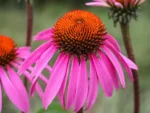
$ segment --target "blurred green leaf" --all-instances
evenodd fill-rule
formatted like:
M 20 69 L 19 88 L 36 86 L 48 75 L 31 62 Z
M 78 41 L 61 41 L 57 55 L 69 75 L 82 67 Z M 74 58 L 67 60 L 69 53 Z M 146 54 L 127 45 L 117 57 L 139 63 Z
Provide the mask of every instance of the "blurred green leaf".
M 49 106 L 47 110 L 44 110 L 43 108 L 38 111 L 37 113 L 71 113 L 68 111 L 63 109 L 58 101 L 53 101 L 53 103 Z

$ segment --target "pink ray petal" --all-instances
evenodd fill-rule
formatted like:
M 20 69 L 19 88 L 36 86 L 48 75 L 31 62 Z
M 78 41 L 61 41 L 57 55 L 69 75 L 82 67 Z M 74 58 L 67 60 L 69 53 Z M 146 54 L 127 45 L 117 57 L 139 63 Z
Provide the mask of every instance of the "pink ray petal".
M 94 69 L 94 64 L 92 64 L 91 60 L 90 62 L 90 71 L 89 86 L 89 90 L 87 100 L 87 105 L 86 110 L 89 110 L 95 102 L 96 100 L 96 98 L 98 94 L 98 80 L 95 68 Z
M 43 95 L 43 91 L 41 87 L 37 82 L 34 88 L 36 89 L 32 89 L 35 91 L 31 94 L 30 92 L 31 97 L 35 96 L 34 95 L 34 93 L 36 90 L 38 94 L 41 99 L 42 99 Z M 24 74 L 26 78 L 30 81 L 31 84 L 32 82 L 31 74 L 28 72 L 26 71 L 22 74 Z
M 58 96 L 61 104 L 64 109 L 65 109 L 65 91 L 68 78 L 69 72 L 69 62 L 68 64 L 67 71 L 66 71 L 64 79 L 60 89 L 58 93 Z
M 73 59 L 71 68 L 70 77 L 69 81 L 67 94 L 66 105 L 66 109 L 70 109 L 71 108 L 75 101 L 75 97 L 77 82 L 78 76 L 77 72 L 79 71 L 79 65 L 78 60 L 76 56 L 74 56 Z
M 28 95 L 23 83 L 22 82 L 18 75 L 16 73 L 10 66 L 6 66 L 9 77 L 12 83 L 15 87 L 17 91 L 18 91 L 20 96 L 22 97 L 22 102 L 23 100 L 26 106 L 26 109 L 30 109 L 30 105 Z
M 134 2 L 134 6 L 138 5 L 139 1 L 140 0 L 135 0 Z
M 35 90 L 35 85 L 36 87 L 35 83 L 36 85 L 36 80 L 33 80 L 32 83 L 30 90 L 30 95 L 33 95 Z M 64 57 L 64 53 L 61 53 L 58 57 L 53 67 L 53 69 L 57 66 L 61 59 Z M 48 70 L 52 71 L 51 68 L 47 67 L 47 66 L 45 67 L 49 69 Z
M 107 41 L 108 41 L 114 46 L 117 51 L 121 51 L 120 47 L 117 41 L 116 39 L 115 41 L 115 38 L 109 34 L 106 34 L 106 36 L 105 34 L 103 38 L 107 39 Z
M 120 53 L 119 53 L 124 60 L 130 68 L 137 70 L 138 70 L 138 68 L 136 64 L 135 64 L 129 59 Z
M 113 81 L 113 83 L 116 89 L 118 90 L 119 88 L 119 82 L 116 71 L 114 66 L 108 57 L 100 50 L 97 52 L 99 52 L 102 62 L 105 62 L 106 66 L 111 77 Z
M 47 68 L 47 71 L 51 72 L 52 70 L 52 68 L 51 67 L 47 65 L 45 68 L 46 70 Z
M 42 89 L 39 84 L 36 84 L 34 91 L 36 88 L 36 90 L 39 95 L 41 99 L 43 95 L 43 93 Z M 29 72 L 28 71 L 24 71 L 23 73 L 28 80 L 32 83 L 32 78 Z M 12 61 L 11 65 L 19 69 L 20 66 L 17 64 L 13 62 Z M 30 95 L 33 96 L 33 95 L 34 94 Z
M 32 84 L 34 87 L 34 84 L 37 80 L 43 70 L 51 59 L 55 52 L 56 52 L 56 48 L 53 46 L 52 46 L 48 48 L 42 55 L 39 59 L 38 62 L 37 62 L 35 67 L 32 71 L 31 75 L 34 76 L 33 84 Z
M 31 48 L 26 46 L 24 47 L 19 47 L 16 52 L 17 52 L 18 55 L 16 56 L 24 59 L 26 58 L 30 55 L 31 51 Z
M 53 28 L 49 28 L 40 32 L 35 36 L 34 35 L 34 40 L 45 40 L 43 41 L 47 40 L 51 40 L 51 39 L 53 35 L 52 31 L 53 33 Z
M 114 48 L 109 42 L 105 42 L 107 43 L 105 44 L 108 48 L 112 50 L 114 54 L 115 54 L 122 64 L 127 72 L 131 81 L 133 82 L 133 76 L 131 70 L 129 66 L 125 61 L 124 59 L 116 49 L 114 49 Z
M 94 2 L 106 2 L 108 0 L 91 0 Z
M 130 0 L 130 7 L 133 7 L 134 6 L 134 2 L 137 0 Z
M 142 4 L 142 3 L 146 1 L 144 0 L 139 0 L 138 5 Z
M 50 41 L 48 42 L 47 42 L 42 45 L 33 51 L 29 56 L 24 62 L 20 68 L 18 72 L 20 74 L 24 71 L 30 66 L 38 60 L 38 59 L 43 53 L 47 48 L 51 46 L 51 41 Z
M 108 4 L 109 4 L 113 5 L 114 3 L 114 1 L 112 0 L 107 0 Z
M 116 70 L 118 74 L 119 78 L 121 82 L 122 87 L 125 88 L 126 84 L 125 86 L 125 80 L 123 71 L 121 66 L 115 55 L 107 48 L 104 46 L 103 48 L 107 56 L 112 63 Z
M 129 0 L 124 0 L 124 6 L 127 7 L 129 3 Z
M 75 112 L 78 112 L 81 108 L 81 106 L 82 108 L 86 100 L 88 92 L 88 77 L 87 73 L 86 62 L 84 57 L 82 57 L 81 60 L 78 73 L 79 75 L 78 74 L 78 79 L 76 88 L 75 101 Z
M 43 74 L 40 74 L 39 78 L 45 83 L 47 84 L 48 80 Z M 20 65 L 22 65 L 23 62 L 19 59 L 16 59 L 14 63 L 16 63 Z M 47 65 L 46 68 L 50 73 L 52 69 L 50 69 L 52 68 Z M 28 70 L 32 72 L 33 71 L 33 67 L 29 67 Z M 34 77 L 31 75 L 29 75 L 33 77 L 32 78 Z
M 23 100 L 22 102 L 22 97 L 21 97 L 16 89 L 11 82 L 7 76 L 5 72 L 2 68 L 1 66 L 0 69 L 0 77 L 2 85 L 7 95 L 14 105 L 15 105 L 21 110 L 25 112 L 28 112 L 29 110 L 26 105 L 26 102 L 25 104 Z
M 105 2 L 87 2 L 89 3 L 84 3 L 88 6 L 97 6 L 110 7 L 110 5 Z
M 123 5 L 122 4 L 118 2 L 114 2 L 114 5 L 119 8 L 123 8 Z
M 54 68 L 53 68 L 50 79 L 46 87 L 45 91 L 43 95 L 43 98 L 42 99 L 44 108 L 47 109 L 48 105 L 52 102 L 55 97 L 60 89 L 61 86 L 65 76 L 65 74 L 67 70 L 69 58 L 70 58 L 69 55 L 65 54 L 64 56 L 60 61 L 58 65 Z
M 48 83 L 48 79 L 41 73 L 39 76 L 39 80 L 40 78 L 43 82 L 43 83 L 47 84 Z M 31 67 L 29 67 L 29 71 L 33 72 L 31 71 L 33 71 L 33 68 Z M 33 74 L 29 75 L 33 77 L 35 77 L 31 75 Z
M 0 86 L 0 113 L 2 112 L 2 92 L 1 83 Z
M 99 59 L 98 59 L 96 55 L 92 54 L 90 60 L 92 60 L 92 64 L 93 63 L 98 76 L 98 78 L 102 87 L 103 90 L 106 96 L 108 97 L 112 96 L 113 90 L 113 85 L 112 80 L 107 70 L 105 64 L 104 66 L 104 62 L 103 62 Z

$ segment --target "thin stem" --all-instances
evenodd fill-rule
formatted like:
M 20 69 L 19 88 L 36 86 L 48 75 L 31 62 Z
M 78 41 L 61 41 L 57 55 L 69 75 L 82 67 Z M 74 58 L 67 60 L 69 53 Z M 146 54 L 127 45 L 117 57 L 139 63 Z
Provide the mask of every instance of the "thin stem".
M 83 108 L 82 108 L 76 113 L 83 113 Z
M 126 24 L 120 23 L 122 34 L 124 43 L 128 57 L 135 63 L 136 63 L 133 50 L 131 41 L 130 36 L 129 28 L 129 24 Z M 134 79 L 134 87 L 133 85 L 134 89 L 134 113 L 140 113 L 140 99 L 139 88 L 140 90 L 139 84 L 138 71 L 134 70 L 132 70 L 133 75 Z
M 30 2 L 30 0 L 26 0 L 26 11 L 27 15 L 26 13 L 27 17 L 27 25 L 26 38 L 26 46 L 31 46 L 32 30 L 33 22 L 33 17 L 32 6 Z M 26 89 L 28 90 L 28 83 L 27 78 L 24 77 L 24 84 Z M 23 111 L 22 113 L 24 113 Z
M 26 0 L 26 6 L 27 20 L 27 26 L 26 39 L 26 46 L 31 46 L 32 30 L 33 22 L 33 17 L 32 6 L 30 2 L 30 0 Z M 27 90 L 28 88 L 27 89 L 28 86 L 27 85 L 28 83 L 26 78 L 24 78 L 24 84 Z

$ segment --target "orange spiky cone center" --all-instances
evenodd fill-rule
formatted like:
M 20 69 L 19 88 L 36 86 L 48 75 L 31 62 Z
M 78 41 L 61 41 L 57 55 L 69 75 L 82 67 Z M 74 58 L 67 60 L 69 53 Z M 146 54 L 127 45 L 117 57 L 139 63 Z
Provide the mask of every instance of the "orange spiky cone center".
M 13 40 L 9 37 L 0 35 L 0 66 L 4 66 L 8 64 L 16 58 L 16 48 L 15 50 L 16 45 Z
M 105 25 L 102 22 L 96 15 L 90 12 L 81 10 L 75 10 L 67 13 L 57 21 L 54 27 L 53 32 L 53 39 L 54 41 L 58 46 L 60 50 L 72 54 L 79 56 L 83 55 L 87 55 L 95 50 L 97 50 L 102 43 L 104 39 L 103 40 L 103 35 L 107 34 L 106 33 Z

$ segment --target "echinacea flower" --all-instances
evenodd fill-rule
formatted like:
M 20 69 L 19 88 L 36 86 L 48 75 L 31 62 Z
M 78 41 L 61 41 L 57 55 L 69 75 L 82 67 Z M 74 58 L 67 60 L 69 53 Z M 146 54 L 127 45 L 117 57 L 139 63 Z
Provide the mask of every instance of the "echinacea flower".
M 42 71 L 45 67 L 52 59 L 56 52 L 59 52 L 58 57 L 55 63 L 54 63 L 50 77 L 42 98 L 44 108 L 47 109 L 48 105 L 52 102 L 54 98 L 58 95 L 61 104 L 65 109 L 69 109 L 73 106 L 75 112 L 79 111 L 81 107 L 86 106 L 86 109 L 90 109 L 94 103 L 96 99 L 98 92 L 98 84 L 100 84 L 106 96 L 108 97 L 112 96 L 114 87 L 117 91 L 120 87 L 120 82 L 123 88 L 125 88 L 125 82 L 124 75 L 122 67 L 123 66 L 127 72 L 132 82 L 133 81 L 133 77 L 131 69 L 136 69 L 137 71 L 137 66 L 131 61 L 121 53 L 119 45 L 115 39 L 111 35 L 106 32 L 105 26 L 99 17 L 92 13 L 87 11 L 79 10 L 73 10 L 75 11 L 68 12 L 57 21 L 53 28 L 46 29 L 38 33 L 34 38 L 34 40 L 43 40 L 48 41 L 39 47 L 34 51 L 29 56 L 24 62 L 19 71 L 21 73 L 25 71 L 30 65 L 35 64 L 35 67 L 32 72 L 32 75 L 34 75 L 33 83 L 31 89 L 31 93 L 34 89 L 34 84 L 36 83 L 37 79 Z M 88 68 L 88 62 L 90 65 Z
M 30 112 L 29 111 L 29 106 L 30 108 L 29 102 L 28 95 L 26 90 L 20 78 L 15 71 L 17 69 L 19 69 L 13 64 L 17 64 L 16 60 L 19 59 L 24 59 L 30 52 L 30 48 L 28 47 L 23 47 L 17 48 L 15 42 L 10 38 L 6 36 L 0 35 L 0 83 L 0 113 L 2 112 L 2 88 L 1 90 L 2 86 L 3 88 L 6 93 L 6 94 L 8 97 L 12 102 L 15 105 L 22 111 L 26 113 Z
M 29 113 L 30 106 L 28 96 L 26 89 L 23 84 L 20 78 L 17 74 L 16 71 L 17 71 L 24 60 L 26 58 L 27 58 L 30 53 L 30 47 L 24 46 L 25 47 L 20 47 L 18 48 L 14 41 L 9 37 L 7 36 L 0 35 L 0 84 L 0 113 L 1 113 L 2 109 L 2 95 L 1 88 L 3 87 L 8 97 L 12 102 L 15 105 L 22 111 L 25 113 Z M 31 82 L 32 82 L 32 76 L 31 76 L 29 71 L 30 71 L 32 70 L 32 67 L 29 67 L 29 69 L 30 70 L 23 73 L 26 78 Z M 36 84 L 36 90 L 38 93 L 41 98 L 43 96 L 43 92 L 39 84 Z M 40 75 L 40 79 L 43 80 L 44 83 L 47 83 L 47 79 L 41 74 Z M 49 66 L 46 66 L 46 68 L 50 71 L 51 71 Z
M 98 6 L 109 7 L 110 9 L 109 13 L 109 17 L 112 18 L 115 24 L 118 22 L 127 23 L 131 20 L 131 18 L 137 19 L 137 11 L 139 8 L 139 6 L 146 0 L 93 0 L 93 2 L 86 3 L 86 5 L 91 6 Z

